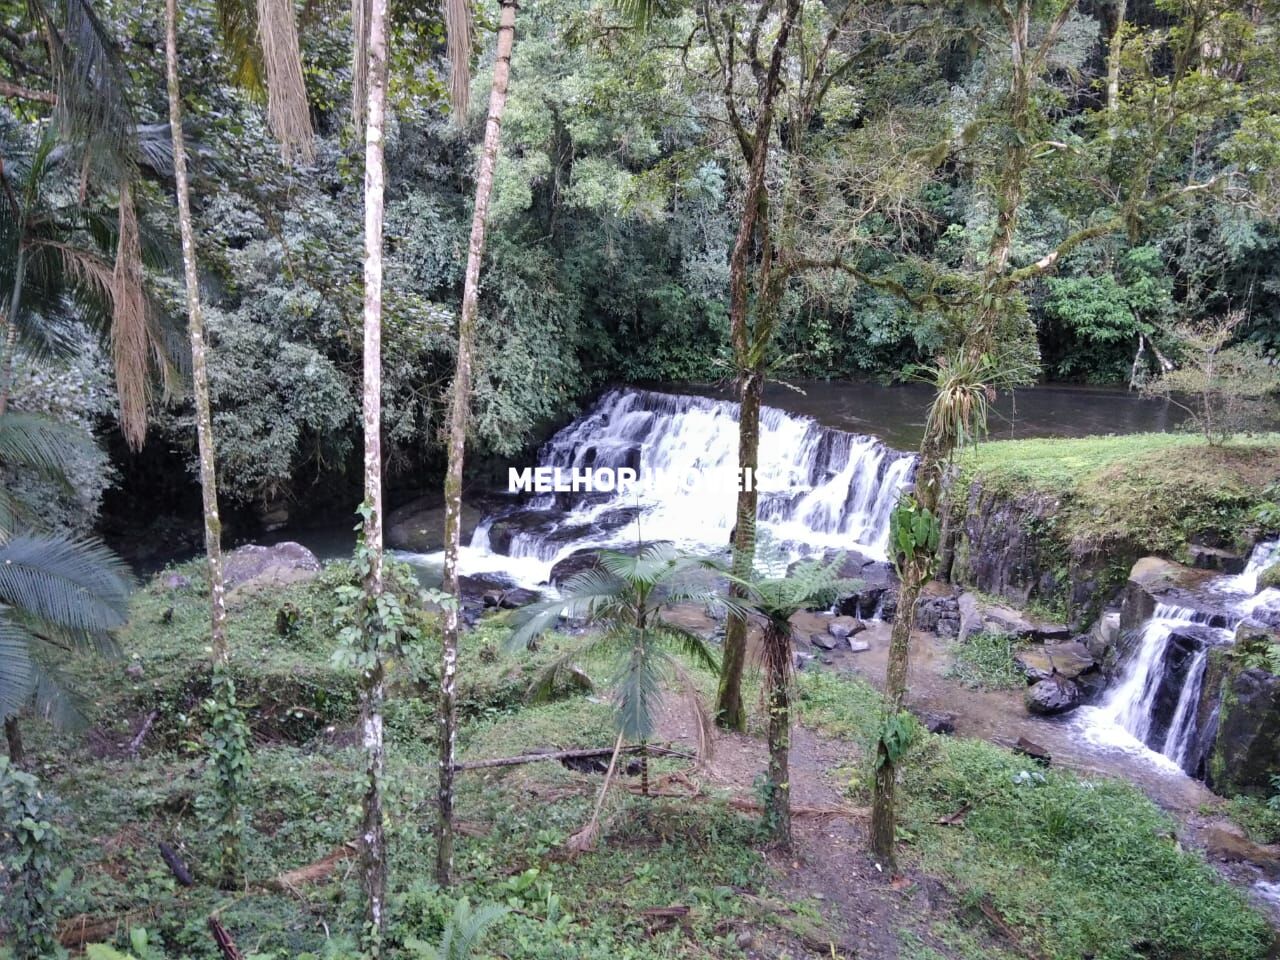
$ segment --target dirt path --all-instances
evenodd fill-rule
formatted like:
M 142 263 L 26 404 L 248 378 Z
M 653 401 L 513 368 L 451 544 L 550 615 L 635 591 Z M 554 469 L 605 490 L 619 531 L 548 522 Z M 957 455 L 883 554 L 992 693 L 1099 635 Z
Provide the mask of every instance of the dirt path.
M 815 924 L 800 913 L 794 917 L 795 940 L 808 956 L 838 957 L 861 960 L 898 960 L 907 941 L 928 946 L 943 956 L 951 955 L 930 931 L 933 923 L 953 915 L 950 902 L 936 880 L 911 874 L 894 882 L 871 858 L 865 814 L 849 806 L 837 772 L 861 760 L 855 747 L 849 743 L 828 739 L 798 725 L 794 728 L 790 756 L 790 776 L 793 809 L 847 809 L 851 814 L 796 816 L 793 827 L 795 846 L 790 855 L 767 854 L 780 880 L 774 894 L 788 903 L 807 902 L 821 920 Z M 742 798 L 756 798 L 755 784 L 765 768 L 768 754 L 762 737 L 718 732 L 712 754 L 697 776 L 704 787 Z M 658 731 L 660 738 L 692 750 L 697 739 L 683 702 L 672 696 L 664 705 Z M 751 953 L 775 957 L 781 944 L 754 943 Z

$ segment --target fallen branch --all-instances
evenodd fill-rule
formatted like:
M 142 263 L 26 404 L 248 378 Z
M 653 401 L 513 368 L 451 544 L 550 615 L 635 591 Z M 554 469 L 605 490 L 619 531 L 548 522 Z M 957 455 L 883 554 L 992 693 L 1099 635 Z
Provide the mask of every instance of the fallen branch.
M 145 719 L 139 731 L 130 742 L 128 748 L 128 755 L 136 759 L 142 744 L 158 715 L 158 711 L 152 710 Z
M 790 810 L 792 818 L 815 817 L 842 817 L 854 819 L 866 818 L 870 816 L 870 808 L 839 805 L 827 806 L 808 806 L 792 804 Z M 740 797 L 731 797 L 728 801 L 729 805 L 735 809 L 751 812 L 764 813 L 766 808 L 758 801 Z
M 464 762 L 455 764 L 455 770 L 470 770 L 503 767 L 552 760 L 583 759 L 610 756 L 615 752 L 613 747 L 580 749 L 522 755 Z M 695 760 L 695 755 L 652 745 L 634 745 L 621 748 L 620 754 L 644 753 L 650 756 Z
M 209 929 L 225 960 L 244 960 L 233 938 L 216 916 L 210 915 L 207 919 Z
M 313 863 L 278 875 L 264 882 L 263 887 L 281 891 L 291 891 L 302 885 L 320 882 L 328 878 L 341 861 L 352 858 L 356 855 L 356 846 L 354 842 L 348 842 L 336 848 L 323 858 Z

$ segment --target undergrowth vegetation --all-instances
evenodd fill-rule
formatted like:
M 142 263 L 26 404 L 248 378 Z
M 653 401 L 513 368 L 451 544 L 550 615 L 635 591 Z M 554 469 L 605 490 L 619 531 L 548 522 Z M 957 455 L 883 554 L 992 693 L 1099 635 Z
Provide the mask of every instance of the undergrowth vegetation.
M 214 912 L 248 958 L 353 957 L 361 907 L 353 844 L 359 818 L 361 755 L 355 732 L 354 679 L 332 661 L 334 589 L 350 577 L 350 567 L 334 563 L 311 582 L 235 598 L 232 670 L 254 681 L 244 700 L 253 746 L 252 774 L 245 793 L 244 888 L 223 892 L 214 883 L 218 835 L 201 798 L 210 795 L 198 701 L 208 682 L 199 579 L 193 567 L 175 571 L 190 580 L 171 589 L 159 578 L 136 596 L 120 659 L 99 661 L 80 672 L 79 683 L 94 703 L 92 727 L 75 735 L 30 723 L 32 770 L 59 798 L 60 862 L 46 864 L 49 878 L 74 865 L 73 882 L 57 884 L 63 943 L 98 939 L 140 958 L 220 956 L 205 919 Z M 592 853 L 567 858 L 563 845 L 590 816 L 600 773 L 549 761 L 459 773 L 457 887 L 446 894 L 426 878 L 432 856 L 436 757 L 432 701 L 416 697 L 419 667 L 406 663 L 395 670 L 388 712 L 387 818 L 392 880 L 391 955 L 424 957 L 441 938 L 461 899 L 509 908 L 488 930 L 480 954 L 525 959 L 797 956 L 845 943 L 836 908 L 782 883 L 757 815 L 740 810 L 721 789 L 704 789 L 696 796 L 637 796 L 639 772 L 629 767 L 605 806 L 601 841 Z M 1133 788 L 1037 768 L 993 745 L 929 735 L 915 727 L 904 763 L 904 868 L 915 883 L 941 883 L 947 895 L 921 917 L 900 913 L 903 956 L 980 959 L 1014 956 L 1238 960 L 1266 955 L 1267 925 L 1200 860 L 1178 848 L 1169 822 Z M 582 685 L 567 685 L 545 704 L 525 700 L 531 679 L 575 639 L 551 632 L 533 652 L 499 653 L 509 628 L 498 616 L 464 634 L 461 761 L 608 745 L 612 740 L 611 706 Z M 880 695 L 864 681 L 805 670 L 795 680 L 805 724 L 819 729 L 848 761 L 823 774 L 861 801 L 871 780 L 868 747 L 880 727 Z M 172 847 L 196 878 L 183 887 L 157 851 L 160 840 Z M 689 768 L 685 759 L 654 757 L 649 771 L 656 784 Z M 703 691 L 714 689 L 713 675 L 691 664 L 690 675 Z M 151 713 L 163 705 L 177 720 L 158 713 L 134 752 L 133 741 Z M 287 603 L 298 613 L 278 634 L 276 613 Z M 606 678 L 605 663 L 580 663 L 590 677 Z
M 1025 672 L 1016 664 L 1015 657 L 1017 650 L 1015 638 L 1008 634 L 984 631 L 973 635 L 953 647 L 953 663 L 946 675 L 973 689 L 1019 689 L 1025 685 Z

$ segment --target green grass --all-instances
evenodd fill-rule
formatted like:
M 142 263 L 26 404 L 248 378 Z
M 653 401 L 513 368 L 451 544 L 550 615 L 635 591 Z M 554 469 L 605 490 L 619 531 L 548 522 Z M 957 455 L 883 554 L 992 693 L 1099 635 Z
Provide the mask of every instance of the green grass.
M 1010 690 L 1022 688 L 1026 683 L 1024 672 L 1015 661 L 1017 646 L 1013 637 L 1002 633 L 980 632 L 953 646 L 953 663 L 945 675 L 972 689 L 993 690 Z
M 910 839 L 908 858 L 916 867 L 941 878 L 976 924 L 995 915 L 1039 955 L 1064 960 L 1090 955 L 1101 960 L 1131 960 L 1138 957 L 1219 960 L 1266 957 L 1272 938 L 1267 923 L 1202 860 L 1178 847 L 1171 821 L 1135 788 L 1121 781 L 1085 779 L 1066 771 L 1041 770 L 1028 760 L 985 742 L 920 733 L 902 768 L 903 831 Z M 800 676 L 802 710 L 807 720 L 824 731 L 866 740 L 875 734 L 876 714 L 867 710 L 874 697 L 861 680 L 811 672 Z M 936 821 L 967 809 L 962 825 L 942 826 Z M 851 784 L 853 792 L 865 793 L 869 770 Z

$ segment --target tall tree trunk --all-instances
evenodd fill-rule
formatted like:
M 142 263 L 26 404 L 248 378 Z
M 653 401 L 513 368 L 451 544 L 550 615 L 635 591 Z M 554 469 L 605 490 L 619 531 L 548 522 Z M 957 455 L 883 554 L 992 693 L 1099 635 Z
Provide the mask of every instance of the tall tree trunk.
M 192 365 L 192 386 L 195 411 L 207 570 L 210 592 L 210 620 L 211 658 L 215 676 L 214 695 L 222 700 L 219 709 L 235 717 L 234 685 L 225 673 L 230 659 L 225 632 L 226 604 L 220 536 L 221 530 L 217 491 L 216 465 L 203 311 L 200 299 L 196 249 L 190 201 L 190 187 L 183 129 L 177 43 L 178 10 L 176 0 L 166 0 L 166 78 L 188 318 L 188 332 Z M 229 747 L 214 750 L 214 763 L 221 766 L 218 783 L 232 785 L 220 798 L 223 833 L 221 873 L 224 883 L 235 883 L 240 871 L 240 815 L 236 784 L 243 778 L 242 757 L 235 756 Z
M 22 768 L 25 764 L 25 751 L 21 734 L 20 721 L 19 716 L 15 714 L 4 717 L 4 726 L 9 760 L 14 767 Z
M 767 735 L 769 755 L 767 774 L 768 791 L 766 813 L 767 822 L 775 845 L 783 850 L 790 850 L 792 843 L 789 772 L 789 753 L 791 728 L 790 699 L 792 644 L 790 623 L 784 620 L 780 623 L 770 622 L 765 631 L 767 670 L 768 731 Z
M 760 248 L 765 262 L 756 265 L 757 285 L 763 289 L 767 281 L 769 249 L 768 232 L 768 199 L 765 178 L 775 104 L 781 88 L 782 61 L 790 34 L 799 13 L 800 0 L 788 0 L 761 87 L 755 133 L 748 133 L 739 121 L 730 79 L 725 82 L 730 116 L 748 164 L 741 217 L 730 259 L 730 336 L 740 386 L 739 447 L 739 478 L 754 477 L 758 465 L 759 415 L 764 383 L 764 356 L 757 356 L 750 323 L 749 280 L 753 250 Z M 722 669 L 715 713 L 716 723 L 728 729 L 745 730 L 746 714 L 740 690 L 745 661 L 747 626 L 745 618 L 733 613 L 727 619 Z M 734 575 L 741 580 L 749 580 L 754 563 L 758 498 L 754 483 L 741 483 L 737 495 L 732 567 Z M 742 588 L 735 583 L 729 592 L 737 599 L 743 598 Z
M 501 123 L 507 96 L 517 3 L 513 0 L 502 0 L 496 57 L 483 146 L 478 172 L 461 311 L 459 316 L 457 357 L 449 424 L 448 461 L 445 485 L 445 540 L 444 587 L 454 599 L 445 610 L 439 704 L 439 731 L 438 836 L 436 878 L 441 887 L 451 884 L 454 848 L 453 812 L 454 794 L 453 785 L 456 742 L 456 681 L 462 597 L 458 581 L 458 564 L 461 542 L 461 502 L 465 445 L 469 417 L 475 330 L 480 280 L 490 200 L 500 145 Z
M 363 580 L 367 609 L 365 642 L 373 660 L 360 679 L 360 719 L 366 764 L 360 840 L 362 885 L 366 898 L 366 927 L 370 935 L 370 954 L 380 956 L 386 921 L 387 864 L 382 802 L 385 769 L 383 715 L 385 692 L 382 638 L 369 623 L 378 621 L 375 611 L 384 589 L 383 556 L 383 514 L 381 460 L 381 342 L 383 269 L 382 256 L 385 192 L 384 134 L 387 78 L 388 0 L 371 0 L 368 12 L 367 99 L 365 123 L 364 229 L 363 378 L 362 416 L 364 437 Z
M 1115 0 L 1115 18 L 1109 43 L 1107 68 L 1106 105 L 1108 112 L 1113 115 L 1119 109 L 1120 59 L 1123 48 L 1123 37 L 1127 8 L 1127 0 Z M 1114 125 L 1109 135 L 1115 137 Z

